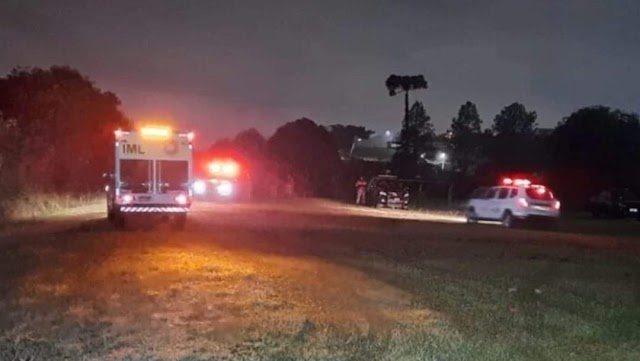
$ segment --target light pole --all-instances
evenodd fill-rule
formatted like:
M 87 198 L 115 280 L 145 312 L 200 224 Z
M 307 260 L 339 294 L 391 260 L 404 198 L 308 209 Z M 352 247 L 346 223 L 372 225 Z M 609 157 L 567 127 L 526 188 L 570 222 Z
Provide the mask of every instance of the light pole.
M 441 162 L 441 169 L 444 170 L 446 159 L 446 153 L 442 152 L 441 151 L 438 155 L 438 158 Z

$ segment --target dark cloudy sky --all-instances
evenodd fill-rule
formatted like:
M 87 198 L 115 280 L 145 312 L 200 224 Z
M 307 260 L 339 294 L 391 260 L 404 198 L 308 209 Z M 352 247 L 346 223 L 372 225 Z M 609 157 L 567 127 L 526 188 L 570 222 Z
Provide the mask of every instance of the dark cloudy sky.
M 0 5 L 0 73 L 5 74 L 15 66 L 71 65 L 92 78 L 101 88 L 114 91 L 121 98 L 125 112 L 134 119 L 172 117 L 210 138 L 232 134 L 244 128 L 255 127 L 269 135 L 279 124 L 305 116 L 324 124 L 361 124 L 379 131 L 398 128 L 402 114 L 402 98 L 388 96 L 383 83 L 388 74 L 424 74 L 431 87 L 412 96 L 424 102 L 438 130 L 444 131 L 461 103 L 467 100 L 475 101 L 487 127 L 501 107 L 518 100 L 538 113 L 540 126 L 553 126 L 566 114 L 583 105 L 604 104 L 636 112 L 640 110 L 640 1 L 545 1 L 541 0 L 465 1 L 444 0 L 394 1 L 355 0 L 327 1 L 226 0 L 222 1 L 37 1 L 1 0 Z

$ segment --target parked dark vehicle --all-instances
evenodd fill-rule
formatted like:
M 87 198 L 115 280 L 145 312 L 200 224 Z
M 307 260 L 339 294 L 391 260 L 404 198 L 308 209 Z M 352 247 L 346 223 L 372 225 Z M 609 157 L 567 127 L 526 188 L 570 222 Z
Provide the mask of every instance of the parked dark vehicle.
M 367 204 L 373 207 L 382 208 L 407 209 L 408 207 L 410 196 L 408 188 L 404 186 L 403 182 L 399 180 L 397 176 L 387 175 L 380 175 L 372 178 L 369 183 L 367 189 Z
M 607 217 L 620 218 L 631 217 L 640 220 L 640 199 L 636 193 L 627 188 L 614 188 L 604 190 L 595 196 L 591 197 L 586 207 L 587 211 L 597 218 L 602 217 Z

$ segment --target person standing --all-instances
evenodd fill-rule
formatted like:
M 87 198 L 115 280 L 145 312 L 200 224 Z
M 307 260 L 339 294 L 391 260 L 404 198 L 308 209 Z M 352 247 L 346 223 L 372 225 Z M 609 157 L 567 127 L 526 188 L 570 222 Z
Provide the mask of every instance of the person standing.
M 364 205 L 366 201 L 366 195 L 367 181 L 363 178 L 365 177 L 360 177 L 358 181 L 357 181 L 355 185 L 357 194 L 356 197 L 356 204 L 360 205 Z

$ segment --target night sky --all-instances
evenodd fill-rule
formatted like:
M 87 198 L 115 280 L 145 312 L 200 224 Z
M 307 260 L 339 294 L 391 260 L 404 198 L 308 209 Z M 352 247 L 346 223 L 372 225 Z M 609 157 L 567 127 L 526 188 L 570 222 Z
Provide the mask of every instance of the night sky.
M 4 75 L 16 66 L 71 65 L 94 80 L 100 88 L 113 91 L 122 99 L 124 112 L 135 120 L 173 118 L 211 140 L 254 126 L 268 136 L 280 124 L 305 116 L 323 124 L 361 124 L 378 131 L 399 128 L 403 106 L 402 97 L 389 97 L 383 83 L 389 74 L 424 74 L 431 88 L 413 94 L 413 99 L 423 100 L 439 132 L 446 130 L 461 103 L 470 100 L 477 104 L 486 127 L 500 109 L 515 100 L 538 112 L 540 126 L 550 127 L 581 105 L 604 104 L 636 112 L 640 110 L 640 1 L 513 1 L 426 1 L 263 1 L 39 1 L 1 0 L 0 5 L 0 73 Z

